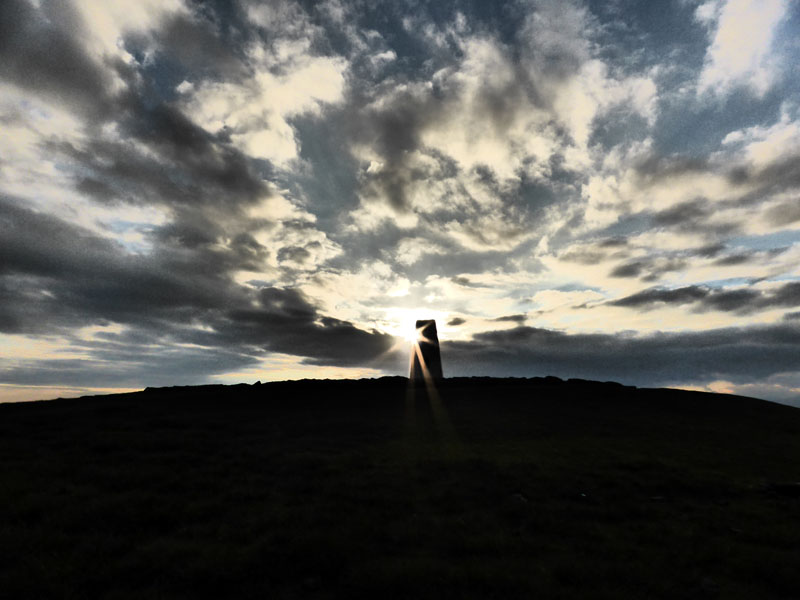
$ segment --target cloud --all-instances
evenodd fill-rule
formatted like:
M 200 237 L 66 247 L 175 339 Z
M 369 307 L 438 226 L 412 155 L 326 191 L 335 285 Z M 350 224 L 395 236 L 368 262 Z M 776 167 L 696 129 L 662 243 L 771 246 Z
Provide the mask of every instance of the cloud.
M 319 314 L 316 309 L 300 291 L 290 289 L 262 288 L 255 293 L 256 302 L 251 307 L 241 307 L 226 311 L 215 324 L 216 336 L 232 345 L 252 344 L 277 352 L 303 356 L 310 364 L 343 366 L 368 364 L 379 359 L 396 344 L 393 336 L 375 331 L 365 331 L 354 327 L 351 323 Z M 197 339 L 203 339 L 207 335 L 199 334 Z
M 704 199 L 695 199 L 697 200 L 680 203 L 653 215 L 653 221 L 655 225 L 670 226 L 679 226 L 690 229 L 699 226 L 706 221 L 710 213 L 707 203 Z
M 209 3 L 97 0 L 75 3 L 8 0 L 0 8 L 0 261 L 0 349 L 5 377 L 89 386 L 91 372 L 112 383 L 114 369 L 133 388 L 146 377 L 166 383 L 171 364 L 181 381 L 308 374 L 405 372 L 393 336 L 421 314 L 436 316 L 446 343 L 487 344 L 486 328 L 519 335 L 518 358 L 527 354 L 524 323 L 587 345 L 607 337 L 652 339 L 658 329 L 682 333 L 796 323 L 799 239 L 800 121 L 790 66 L 796 52 L 780 28 L 798 18 L 794 4 L 770 0 L 750 21 L 765 26 L 734 45 L 728 41 L 749 8 L 739 1 L 678 4 L 667 15 L 650 3 L 624 10 L 577 1 L 530 0 L 497 4 L 367 3 L 346 0 Z M 754 93 L 732 94 L 741 85 Z
M 0 368 L 0 381 L 7 385 L 22 386 L 34 385 L 39 386 L 130 388 L 141 389 L 149 385 L 160 386 L 185 385 L 207 380 L 211 375 L 258 364 L 255 358 L 219 349 L 173 346 L 169 348 L 150 349 L 126 344 L 124 352 L 115 352 L 107 345 L 108 355 L 103 353 L 102 346 L 98 345 L 95 357 L 76 359 L 28 360 L 15 362 L 12 368 Z
M 25 0 L 9 0 L 0 7 L 0 77 L 32 92 L 41 94 L 52 101 L 66 104 L 73 110 L 102 117 L 107 116 L 111 108 L 111 91 L 114 72 L 91 57 L 79 41 L 84 29 L 79 17 L 62 4 L 46 4 L 38 10 Z
M 495 318 L 493 321 L 500 322 L 511 322 L 519 324 L 524 323 L 527 319 L 527 315 L 523 314 L 516 314 L 514 315 L 508 315 Z
M 797 119 L 797 106 L 787 103 L 782 104 L 778 121 L 769 126 L 756 125 L 727 133 L 721 143 L 724 149 L 729 152 L 733 151 L 735 156 L 757 168 L 763 168 L 775 162 L 779 162 L 787 155 L 797 154 L 800 150 L 800 123 Z
M 234 210 L 240 205 L 253 204 L 269 194 L 269 189 L 247 157 L 233 147 L 207 134 L 173 106 L 165 104 L 147 107 L 136 97 L 121 109 L 128 109 L 130 118 L 118 121 L 124 139 L 119 135 L 93 138 L 80 145 L 48 141 L 47 149 L 73 164 L 78 188 L 96 201 L 112 203 L 121 201 L 133 204 L 162 204 L 176 208 L 202 205 L 213 206 L 225 205 Z
M 250 52 L 248 67 L 256 72 L 245 83 L 223 82 L 199 82 L 182 95 L 182 104 L 188 115 L 210 134 L 223 134 L 251 157 L 265 159 L 282 167 L 298 157 L 299 143 L 290 121 L 293 117 L 306 113 L 318 114 L 326 104 L 337 103 L 343 96 L 345 62 L 339 58 L 312 56 L 303 45 L 290 45 L 286 50 L 278 51 L 279 57 L 265 55 L 257 45 Z
M 590 39 L 596 28 L 587 11 L 574 3 L 526 3 L 524 17 L 510 39 L 485 28 L 471 26 L 467 17 L 421 28 L 418 36 L 438 47 L 422 77 L 411 79 L 404 73 L 387 78 L 364 94 L 369 100 L 361 110 L 353 152 L 364 166 L 361 175 L 361 209 L 354 214 L 354 228 L 364 232 L 384 225 L 387 220 L 404 229 L 423 228 L 442 232 L 463 249 L 511 251 L 540 234 L 546 220 L 544 213 L 560 199 L 576 194 L 571 173 L 592 163 L 588 145 L 595 119 L 618 110 L 621 119 L 633 113 L 653 125 L 657 111 L 655 84 L 647 77 L 623 76 L 595 57 Z M 417 28 L 405 27 L 410 36 L 416 34 Z
M 83 27 L 81 34 L 88 51 L 95 56 L 116 55 L 126 59 L 129 55 L 124 50 L 124 39 L 131 35 L 145 35 L 149 32 L 157 29 L 168 20 L 178 23 L 189 21 L 189 14 L 179 0 L 143 0 L 134 4 L 123 0 L 86 0 L 74 5 L 78 17 L 82 21 Z M 175 48 L 189 41 L 191 50 L 199 57 L 208 58 L 207 49 L 219 50 L 216 40 L 207 36 L 204 40 L 205 44 L 193 43 L 182 36 L 180 31 L 174 29 L 170 32 L 176 34 Z
M 548 375 L 618 381 L 638 385 L 665 385 L 683 381 L 710 381 L 724 379 L 738 383 L 749 383 L 781 373 L 797 371 L 800 367 L 800 330 L 791 325 L 773 325 L 744 328 L 728 328 L 699 332 L 659 333 L 643 336 L 620 334 L 568 334 L 563 332 L 527 327 L 476 334 L 471 341 L 442 342 L 443 364 L 451 375 L 472 375 L 480 373 L 508 376 Z
M 419 237 L 406 237 L 401 239 L 393 251 L 384 253 L 392 256 L 395 260 L 404 265 L 411 265 L 419 261 L 423 256 L 430 255 L 440 255 L 448 252 L 445 248 L 425 238 Z
M 786 14 L 788 3 L 784 0 L 709 0 L 697 9 L 696 18 L 707 27 L 712 40 L 706 54 L 704 66 L 698 81 L 698 92 L 703 93 L 725 94 L 738 85 L 750 88 L 753 93 L 763 96 L 777 77 L 777 60 L 771 51 L 776 28 Z
M 610 273 L 610 277 L 638 277 L 642 272 L 644 265 L 642 262 L 632 262 L 615 267 Z
M 637 293 L 615 301 L 611 303 L 616 306 L 635 307 L 652 305 L 658 303 L 666 303 L 683 304 L 696 301 L 704 298 L 710 293 L 707 289 L 694 286 L 688 286 L 686 287 L 669 290 L 656 288 Z
M 230 278 L 231 269 L 243 267 L 260 246 L 244 236 L 222 249 L 199 241 L 200 250 L 188 260 L 184 252 L 162 244 L 153 255 L 144 257 L 127 254 L 122 247 L 48 215 L 41 215 L 5 199 L 0 205 L 0 216 L 7 227 L 0 249 L 5 259 L 0 274 L 0 294 L 3 298 L 0 326 L 3 332 L 17 334 L 66 335 L 75 328 L 113 323 L 128 327 L 125 340 L 132 348 L 140 343 L 135 336 L 143 335 L 151 352 L 174 355 L 173 346 L 191 344 L 204 348 L 212 355 L 214 347 L 245 358 L 248 364 L 256 360 L 255 355 L 271 351 L 302 356 L 312 363 L 343 366 L 371 361 L 391 347 L 394 339 L 386 334 L 361 330 L 350 323 L 321 314 L 299 290 L 271 287 L 252 288 L 236 285 Z M 98 359 L 110 352 L 107 347 L 88 344 Z
M 653 288 L 610 302 L 611 305 L 634 308 L 649 308 L 661 304 L 696 304 L 696 310 L 716 310 L 744 314 L 776 307 L 792 307 L 800 305 L 800 282 L 792 281 L 764 290 L 751 288 L 725 289 L 715 289 L 702 286 L 689 286 L 672 289 Z

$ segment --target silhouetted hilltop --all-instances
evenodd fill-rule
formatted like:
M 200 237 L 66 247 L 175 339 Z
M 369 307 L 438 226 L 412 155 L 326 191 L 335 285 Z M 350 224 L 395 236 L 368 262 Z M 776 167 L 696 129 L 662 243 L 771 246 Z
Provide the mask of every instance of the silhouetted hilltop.
M 273 398 L 277 393 L 294 392 L 286 399 L 301 400 L 305 395 L 318 393 L 324 388 L 328 396 L 343 400 L 352 394 L 356 396 L 383 391 L 405 391 L 409 384 L 409 379 L 401 376 L 387 376 L 378 378 L 350 379 L 307 379 L 248 384 L 219 384 L 160 387 L 148 387 L 139 392 L 104 395 L 93 395 L 70 399 L 58 398 L 59 403 L 111 398 L 116 399 L 148 397 L 205 399 L 210 397 L 232 400 L 240 399 Z M 526 390 L 537 393 L 540 398 L 552 393 L 564 392 L 569 399 L 583 396 L 609 400 L 628 398 L 633 394 L 643 398 L 670 398 L 717 404 L 721 403 L 729 405 L 754 402 L 761 408 L 774 403 L 750 397 L 666 388 L 641 388 L 612 381 L 595 381 L 577 378 L 563 379 L 554 376 L 523 378 L 515 377 L 503 378 L 479 376 L 465 377 L 450 377 L 437 382 L 436 387 L 441 391 L 454 391 L 471 397 L 479 390 L 484 391 L 488 388 Z
M 800 536 L 800 410 L 750 398 L 548 377 L 527 379 L 449 378 L 428 389 L 399 376 L 368 380 L 309 380 L 246 385 L 153 388 L 129 394 L 0 405 L 0 585 L 6 597 L 325 598 L 557 597 L 562 598 L 789 598 L 800 588 L 795 546 Z

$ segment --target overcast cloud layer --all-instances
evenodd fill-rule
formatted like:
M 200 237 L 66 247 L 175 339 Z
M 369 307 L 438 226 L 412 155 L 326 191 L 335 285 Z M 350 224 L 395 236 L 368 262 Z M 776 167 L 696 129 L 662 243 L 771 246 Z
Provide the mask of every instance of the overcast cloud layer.
M 405 374 L 408 344 L 401 338 L 415 318 L 436 317 L 442 341 L 445 374 L 577 377 L 735 392 L 800 404 L 800 8 L 790 0 L 748 0 L 429 2 L 297 1 L 3 0 L 0 14 L 0 401 L 174 384 Z

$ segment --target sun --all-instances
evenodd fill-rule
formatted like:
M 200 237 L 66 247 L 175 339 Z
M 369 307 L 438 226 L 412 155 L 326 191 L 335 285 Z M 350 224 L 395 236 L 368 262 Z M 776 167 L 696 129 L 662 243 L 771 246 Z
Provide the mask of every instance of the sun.
M 402 335 L 403 339 L 410 343 L 414 343 L 418 341 L 421 335 L 420 331 L 416 327 L 416 320 L 408 320 L 403 324 Z
M 386 310 L 383 330 L 395 337 L 398 343 L 410 344 L 417 343 L 422 339 L 422 333 L 415 328 L 418 319 L 433 319 L 440 325 L 439 332 L 440 340 L 450 313 L 440 310 L 423 307 L 408 308 L 404 307 L 393 307 Z

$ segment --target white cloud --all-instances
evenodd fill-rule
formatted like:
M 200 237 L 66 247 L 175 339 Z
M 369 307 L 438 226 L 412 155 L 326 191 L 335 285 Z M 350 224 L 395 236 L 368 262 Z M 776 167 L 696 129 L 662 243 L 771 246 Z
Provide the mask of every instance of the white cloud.
M 24 195 L 37 187 L 51 185 L 54 179 L 60 184 L 67 184 L 68 177 L 59 169 L 50 153 L 42 151 L 42 142 L 48 139 L 57 139 L 79 145 L 85 138 L 80 128 L 81 120 L 67 107 L 60 107 L 56 104 L 30 95 L 13 84 L 0 83 L 0 117 L 3 133 L 0 137 L 0 155 L 2 159 L 2 188 L 7 193 Z
M 516 178 L 519 170 L 527 168 L 523 161 L 531 163 L 531 170 L 549 172 L 547 161 L 556 148 L 555 133 L 548 128 L 548 115 L 534 105 L 519 87 L 516 73 L 509 59 L 508 50 L 490 38 L 470 38 L 463 41 L 464 60 L 459 69 L 441 71 L 434 76 L 434 81 L 454 94 L 440 118 L 423 132 L 422 140 L 425 145 L 436 149 L 455 159 L 466 170 L 482 164 L 488 166 L 502 179 Z
M 411 265 L 417 262 L 424 256 L 433 254 L 438 255 L 444 254 L 448 251 L 443 247 L 423 237 L 406 237 L 399 241 L 395 250 L 391 253 L 394 259 L 399 263 L 406 266 Z
M 184 94 L 193 91 L 194 86 L 190 81 L 184 80 L 176 87 L 176 91 L 180 94 Z
M 370 60 L 374 66 L 378 67 L 396 60 L 397 56 L 393 50 L 389 49 L 378 53 L 371 56 Z
M 696 19 L 708 27 L 712 40 L 706 54 L 704 67 L 698 80 L 698 93 L 727 94 L 735 85 L 744 85 L 761 97 L 767 91 L 776 77 L 777 58 L 770 52 L 776 27 L 784 17 L 788 5 L 786 0 L 718 0 L 702 4 L 695 13 Z
M 491 212 L 476 215 L 471 218 L 452 219 L 442 225 L 443 231 L 462 247 L 473 251 L 482 252 L 490 251 L 495 252 L 512 250 L 528 239 L 532 233 L 529 229 L 518 223 L 501 212 Z
M 548 312 L 555 311 L 559 309 L 568 308 L 587 303 L 602 300 L 606 298 L 603 294 L 593 290 L 582 290 L 564 291 L 552 289 L 537 292 L 533 295 L 532 299 L 535 309 L 539 311 Z
M 542 286 L 542 274 L 526 271 L 507 272 L 498 270 L 479 273 L 463 273 L 456 277 L 447 277 L 436 275 L 429 276 L 424 282 L 425 290 L 433 292 L 441 299 L 437 306 L 444 307 L 456 307 L 459 314 L 468 316 L 472 319 L 488 320 L 500 316 L 523 313 L 532 308 L 528 300 L 532 291 Z M 459 330 L 466 333 L 472 326 Z M 497 322 L 490 327 L 501 327 Z
M 577 149 L 586 148 L 594 119 L 612 107 L 625 105 L 633 112 L 640 114 L 652 125 L 656 115 L 656 86 L 649 76 L 631 76 L 617 79 L 609 75 L 608 65 L 594 56 L 591 40 L 596 27 L 583 7 L 573 2 L 558 2 L 544 0 L 535 3 L 535 8 L 526 19 L 523 29 L 524 66 L 561 125 L 569 132 Z M 575 165 L 584 166 L 585 160 L 578 160 Z
M 315 272 L 324 262 L 342 253 L 342 248 L 315 226 L 316 217 L 304 209 L 284 190 L 274 190 L 271 195 L 261 200 L 259 204 L 249 210 L 248 216 L 252 224 L 262 222 L 261 226 L 253 227 L 251 231 L 255 240 L 270 251 L 262 272 L 240 271 L 236 273 L 236 281 L 243 282 L 274 277 L 282 267 L 302 272 Z
M 414 212 L 409 210 L 398 212 L 381 196 L 370 197 L 362 194 L 360 206 L 344 216 L 345 221 L 344 230 L 351 233 L 374 231 L 389 221 L 400 229 L 413 229 L 419 222 L 419 216 Z
M 358 323 L 361 328 L 378 327 L 377 320 L 388 306 L 399 306 L 406 303 L 413 283 L 407 278 L 394 272 L 388 263 L 381 260 L 372 260 L 362 263 L 352 270 L 334 270 L 326 269 L 318 271 L 301 283 L 300 287 L 309 297 L 314 298 L 324 314 L 335 314 L 337 318 Z
M 125 34 L 146 32 L 155 28 L 166 17 L 173 14 L 189 14 L 181 0 L 139 0 L 132 2 L 125 0 L 82 0 L 73 4 L 79 12 L 86 24 L 89 36 L 83 40 L 96 55 L 115 54 L 126 58 L 130 56 L 122 48 L 122 39 Z
M 722 142 L 723 148 L 734 151 L 733 157 L 745 161 L 755 167 L 762 167 L 774 161 L 794 155 L 800 154 L 800 120 L 792 117 L 794 107 L 784 103 L 779 121 L 768 127 L 756 126 L 734 131 L 726 135 Z
M 297 157 L 299 150 L 295 132 L 290 122 L 291 118 L 301 114 L 319 114 L 324 105 L 341 101 L 345 84 L 344 73 L 347 67 L 346 61 L 337 57 L 315 56 L 309 51 L 310 39 L 277 41 L 269 53 L 260 45 L 250 46 L 248 57 L 255 72 L 254 77 L 244 83 L 218 82 L 202 82 L 184 91 L 183 106 L 190 117 L 207 131 L 215 133 L 227 128 L 234 143 L 250 156 L 267 159 L 281 167 L 287 167 L 289 162 Z
M 634 77 L 619 80 L 609 79 L 607 66 L 599 60 L 591 60 L 584 63 L 575 76 L 555 87 L 553 103 L 554 110 L 562 124 L 569 130 L 576 145 L 580 148 L 586 147 L 593 129 L 593 121 L 605 111 L 613 107 L 623 105 L 627 106 L 631 112 L 641 114 L 651 126 L 655 121 L 657 93 L 656 86 L 650 78 Z

